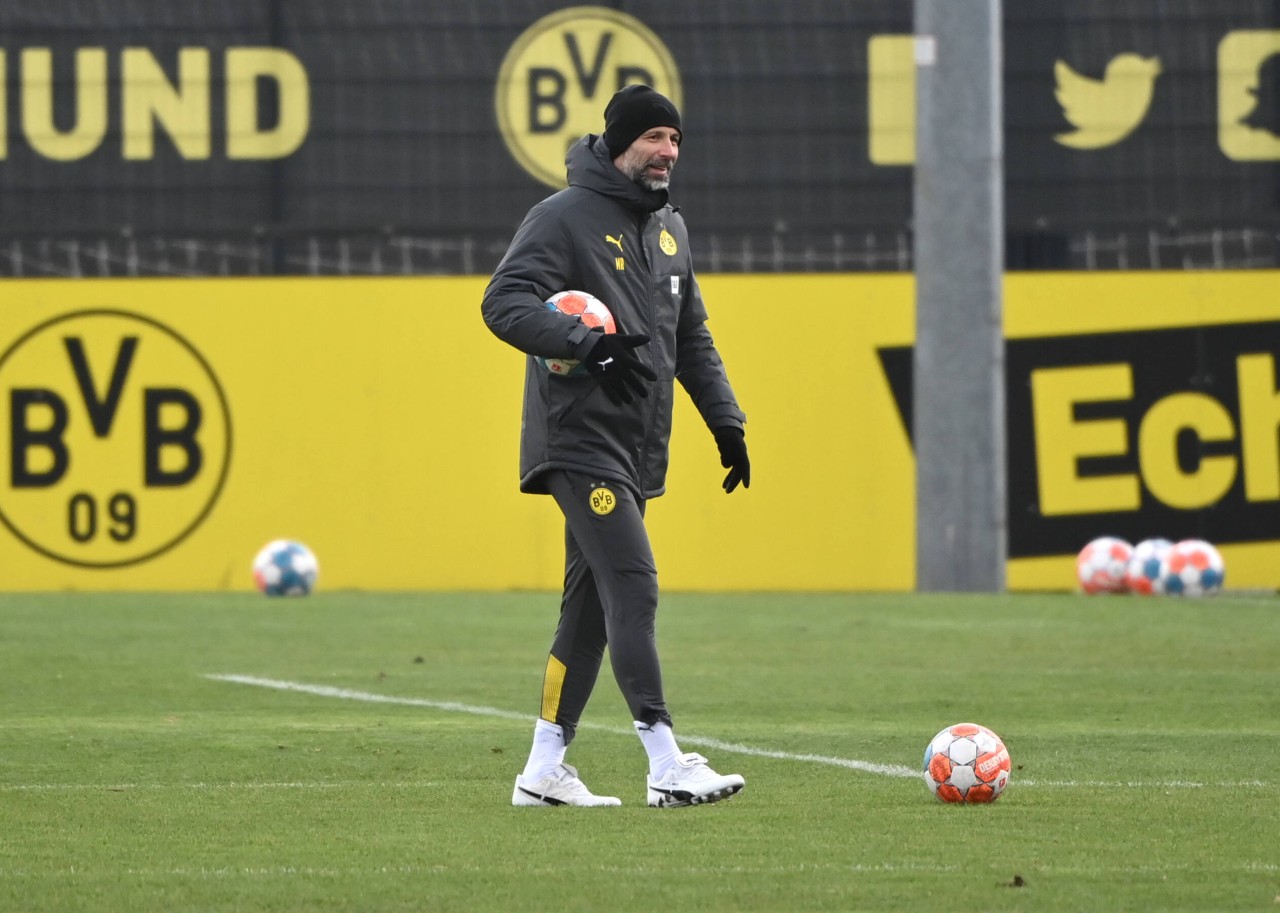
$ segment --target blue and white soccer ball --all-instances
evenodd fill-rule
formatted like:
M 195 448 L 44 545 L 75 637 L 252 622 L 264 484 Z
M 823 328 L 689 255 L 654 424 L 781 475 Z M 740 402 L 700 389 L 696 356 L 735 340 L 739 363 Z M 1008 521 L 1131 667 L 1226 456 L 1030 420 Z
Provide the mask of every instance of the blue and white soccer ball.
M 258 590 L 269 596 L 304 596 L 309 594 L 315 586 L 318 575 L 318 563 L 316 557 L 306 545 L 296 541 L 281 539 L 270 542 L 260 550 L 253 562 L 253 574 Z
M 1140 541 L 1134 548 L 1125 572 L 1126 586 L 1131 593 L 1142 595 L 1163 594 L 1164 584 L 1160 576 L 1163 559 L 1175 543 L 1165 538 L 1152 538 Z

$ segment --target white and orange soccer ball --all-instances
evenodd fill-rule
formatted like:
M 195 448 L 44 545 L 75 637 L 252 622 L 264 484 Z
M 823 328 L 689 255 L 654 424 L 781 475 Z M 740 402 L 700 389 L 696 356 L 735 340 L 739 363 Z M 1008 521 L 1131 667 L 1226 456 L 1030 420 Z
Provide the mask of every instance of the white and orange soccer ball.
M 1173 544 L 1170 540 L 1162 538 L 1150 538 L 1142 541 L 1135 545 L 1126 569 L 1125 582 L 1129 592 L 1141 595 L 1159 594 L 1164 591 L 1160 576 L 1162 560 Z
M 1122 592 L 1126 590 L 1126 571 L 1134 548 L 1126 540 L 1110 536 L 1103 536 L 1090 541 L 1077 555 L 1077 577 L 1082 590 L 1088 594 Z
M 1009 752 L 998 735 L 987 727 L 972 723 L 959 723 L 943 729 L 926 745 L 923 764 L 924 781 L 932 793 L 940 800 L 947 803 L 977 804 L 994 802 L 1003 793 L 1009 782 L 1011 763 Z
M 546 302 L 547 307 L 575 317 L 588 326 L 602 328 L 605 333 L 616 333 L 617 329 L 613 315 L 606 305 L 593 295 L 581 291 L 569 290 L 553 294 Z M 536 361 L 553 374 L 568 377 L 580 376 L 586 373 L 586 369 L 578 359 L 566 358 L 551 358 L 536 356 Z
M 1212 595 L 1221 589 L 1225 576 L 1225 563 L 1218 549 L 1207 541 L 1196 539 L 1187 539 L 1174 544 L 1163 557 L 1159 573 L 1159 584 L 1165 594 L 1193 597 Z

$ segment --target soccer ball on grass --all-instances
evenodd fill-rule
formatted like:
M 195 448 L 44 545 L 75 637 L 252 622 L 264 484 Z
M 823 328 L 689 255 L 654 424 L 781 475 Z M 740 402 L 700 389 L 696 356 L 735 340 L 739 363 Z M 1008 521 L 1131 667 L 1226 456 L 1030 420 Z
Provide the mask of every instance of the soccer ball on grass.
M 1008 785 L 1011 767 L 1010 755 L 1001 739 L 987 727 L 972 723 L 960 723 L 948 727 L 939 732 L 925 748 L 923 766 L 925 783 L 934 795 L 943 802 L 957 804 L 974 804 L 994 802 Z
M 1219 551 L 1209 542 L 1197 539 L 1179 541 L 1167 551 L 1162 560 L 1159 573 L 1159 583 L 1164 593 L 1192 597 L 1212 595 L 1221 589 L 1225 575 L 1225 564 Z
M 1090 541 L 1079 553 L 1077 559 L 1077 578 L 1084 593 L 1091 594 L 1126 591 L 1125 574 L 1134 548 L 1125 540 L 1110 536 L 1103 536 Z
M 552 295 L 545 303 L 548 308 L 576 317 L 583 323 L 591 327 L 599 327 L 606 333 L 616 333 L 617 329 L 613 315 L 605 304 L 591 294 L 581 291 L 569 290 Z M 536 355 L 535 360 L 553 374 L 566 377 L 577 377 L 587 373 L 586 369 L 578 359 L 568 358 L 549 358 Z
M 258 589 L 268 596 L 304 596 L 309 594 L 315 586 L 318 574 L 318 563 L 316 557 L 306 545 L 296 541 L 282 539 L 271 541 L 259 551 L 253 562 L 253 576 Z
M 1163 590 L 1160 574 L 1162 560 L 1173 544 L 1169 539 L 1153 538 L 1141 541 L 1134 547 L 1125 572 L 1126 587 L 1130 592 L 1142 595 L 1161 594 Z

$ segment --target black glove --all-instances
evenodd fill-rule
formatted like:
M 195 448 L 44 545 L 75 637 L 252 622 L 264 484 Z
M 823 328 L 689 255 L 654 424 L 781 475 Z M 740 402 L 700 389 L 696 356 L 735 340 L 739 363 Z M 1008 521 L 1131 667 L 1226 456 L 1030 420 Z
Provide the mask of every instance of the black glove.
M 732 492 L 740 481 L 745 489 L 750 487 L 750 465 L 743 429 L 735 426 L 724 426 L 713 429 L 713 434 L 720 454 L 721 466 L 730 469 L 723 482 L 723 487 L 726 493 Z
M 590 374 L 598 376 L 605 393 L 615 405 L 633 402 L 634 397 L 646 398 L 649 392 L 644 382 L 657 380 L 657 374 L 637 356 L 633 349 L 648 344 L 651 338 L 647 335 L 611 334 L 600 333 L 600 338 L 595 344 L 584 361 Z

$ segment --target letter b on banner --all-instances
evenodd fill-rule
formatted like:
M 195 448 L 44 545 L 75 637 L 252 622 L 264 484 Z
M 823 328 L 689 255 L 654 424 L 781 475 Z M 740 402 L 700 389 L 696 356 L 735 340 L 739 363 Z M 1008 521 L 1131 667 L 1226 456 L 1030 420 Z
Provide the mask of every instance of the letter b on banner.
M 536 179 L 556 189 L 565 186 L 564 158 L 567 148 L 585 134 L 602 132 L 604 108 L 614 92 L 627 85 L 645 82 L 681 106 L 680 78 L 669 50 L 655 34 L 636 18 L 604 7 L 572 7 L 539 19 L 518 38 L 506 55 L 499 72 L 495 100 L 498 125 L 511 154 Z
M 219 495 L 229 464 L 231 441 L 230 414 L 222 391 L 208 363 L 188 341 L 155 320 L 121 311 L 91 310 L 63 315 L 39 325 L 9 345 L 0 357 L 0 404 L 7 406 L 0 432 L 0 457 L 8 457 L 0 485 L 0 521 L 29 547 L 55 560 L 84 567 L 119 567 L 150 559 L 178 543 L 204 519 Z

